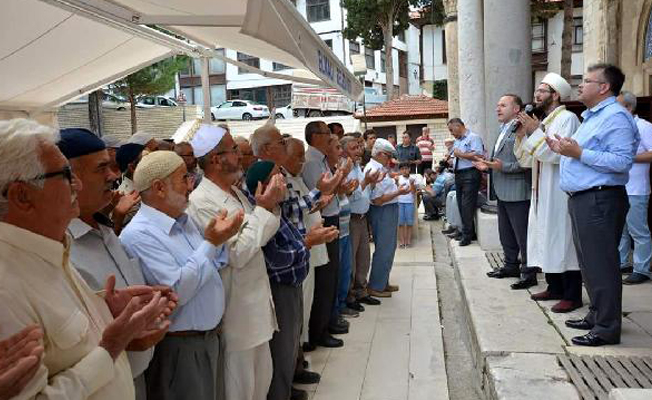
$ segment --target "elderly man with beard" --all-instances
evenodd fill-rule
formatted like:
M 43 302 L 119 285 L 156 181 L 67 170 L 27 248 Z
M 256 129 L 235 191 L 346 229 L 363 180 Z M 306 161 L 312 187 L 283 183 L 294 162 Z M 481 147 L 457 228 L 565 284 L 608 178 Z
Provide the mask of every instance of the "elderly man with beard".
M 100 291 L 109 277 L 115 277 L 115 288 L 125 288 L 132 285 L 144 285 L 145 281 L 138 261 L 129 258 L 112 228 L 111 221 L 99 212 L 108 206 L 112 196 L 111 186 L 117 177 L 110 168 L 110 158 L 102 140 L 89 131 L 82 128 L 62 129 L 57 146 L 70 163 L 71 167 L 78 172 L 78 177 L 82 184 L 82 189 L 78 194 L 80 213 L 79 217 L 72 220 L 66 229 L 72 239 L 70 259 L 86 282 L 93 290 Z M 168 324 L 152 333 L 143 344 L 143 351 L 131 351 L 127 352 L 134 380 L 137 399 L 146 399 L 146 392 L 144 372 L 147 368 L 153 355 L 153 345 L 160 341 L 167 331 Z M 166 287 L 158 287 L 166 296 L 175 300 L 177 296 Z M 170 307 L 174 308 L 176 304 L 172 303 Z
M 541 267 L 548 285 L 547 290 L 531 295 L 532 300 L 561 300 L 550 309 L 562 313 L 569 312 L 582 306 L 582 278 L 572 240 L 572 229 L 567 207 L 567 196 L 559 187 L 559 164 L 561 157 L 550 149 L 545 140 L 545 136 L 554 135 L 571 138 L 581 123 L 576 115 L 561 105 L 561 100 L 570 98 L 572 88 L 565 79 L 554 73 L 548 73 L 535 91 L 535 104 L 546 116 L 541 123 L 535 118 L 522 113 L 517 117 L 522 126 L 516 133 L 514 152 L 522 166 L 532 168 L 532 193 L 528 229 L 528 267 Z
M 216 213 L 224 209 L 231 215 L 245 214 L 242 229 L 226 242 L 230 257 L 227 266 L 220 271 L 225 288 L 226 298 L 225 311 L 222 322 L 224 357 L 224 373 L 225 395 L 227 399 L 262 400 L 266 398 L 272 376 L 272 361 L 269 344 L 274 332 L 278 327 L 262 247 L 278 232 L 280 221 L 275 212 L 285 189 L 279 184 L 269 186 L 264 193 L 260 189 L 256 192 L 255 203 L 251 203 L 246 194 L 236 184 L 241 174 L 241 154 L 231 135 L 218 127 L 202 124 L 191 142 L 199 159 L 200 168 L 204 171 L 204 179 L 190 196 L 189 214 L 199 226 L 206 226 Z
M 130 256 L 139 259 L 147 283 L 154 285 L 166 285 L 172 287 L 178 295 L 180 306 L 173 317 L 169 333 L 157 346 L 146 376 L 148 397 L 155 399 L 195 399 L 214 400 L 222 389 L 217 387 L 219 341 L 217 331 L 224 309 L 224 288 L 218 271 L 228 262 L 228 253 L 224 243 L 238 232 L 243 218 L 241 212 L 227 219 L 225 211 L 220 211 L 205 225 L 203 237 L 200 230 L 185 212 L 191 187 L 189 176 L 183 159 L 171 151 L 157 151 L 143 157 L 134 174 L 134 185 L 141 195 L 143 204 L 129 225 L 121 233 L 120 238 Z
M 197 187 L 201 181 L 203 177 L 202 173 L 198 170 L 197 165 L 197 158 L 190 143 L 187 142 L 175 143 L 173 150 L 183 159 L 186 166 L 188 172 L 193 182 L 193 188 Z
M 133 340 L 147 335 L 150 331 L 165 327 L 164 319 L 168 300 L 148 287 L 114 288 L 114 280 L 108 279 L 103 295 L 94 292 L 83 280 L 69 260 L 70 241 L 66 234 L 66 226 L 80 213 L 77 195 L 82 185 L 55 144 L 56 133 L 53 129 L 24 118 L 0 122 L 0 252 L 0 317 L 0 340 L 38 324 L 42 333 L 43 354 L 38 361 L 38 371 L 26 380 L 15 381 L 16 386 L 25 386 L 19 395 L 20 399 L 134 399 L 133 377 L 124 350 L 131 347 Z
M 368 287 L 368 293 L 375 297 L 391 297 L 392 293 L 399 290 L 398 286 L 389 284 L 389 277 L 393 263 L 397 245 L 398 213 L 398 196 L 406 194 L 410 191 L 409 187 L 398 188 L 394 179 L 390 177 L 388 167 L 396 148 L 386 139 L 376 139 L 372 153 L 372 158 L 363 171 L 365 175 L 378 172 L 383 178 L 373 186 L 370 196 L 371 204 L 368 215 L 371 223 L 375 245 L 372 261 Z

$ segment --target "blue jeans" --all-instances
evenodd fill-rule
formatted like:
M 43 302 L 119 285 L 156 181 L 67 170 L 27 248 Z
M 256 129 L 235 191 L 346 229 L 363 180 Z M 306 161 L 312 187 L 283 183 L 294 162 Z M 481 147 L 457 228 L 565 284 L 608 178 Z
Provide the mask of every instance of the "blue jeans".
M 346 306 L 346 300 L 351 282 L 352 266 L 352 250 L 351 246 L 350 235 L 339 239 L 340 259 L 340 266 L 338 278 L 337 292 L 334 307 L 334 313 L 337 314 Z
M 374 240 L 374 250 L 368 287 L 373 290 L 378 291 L 384 291 L 388 283 L 389 275 L 393 264 L 397 243 L 398 211 L 398 203 L 379 206 L 371 205 L 368 214 L 371 223 Z
M 626 218 L 626 222 L 621 240 L 619 246 L 621 268 L 627 263 L 627 259 L 631 246 L 631 242 L 630 235 L 634 240 L 633 263 L 634 272 L 650 277 L 650 263 L 652 256 L 652 244 L 650 232 L 648 225 L 648 207 L 649 195 L 629 195 L 630 208 Z

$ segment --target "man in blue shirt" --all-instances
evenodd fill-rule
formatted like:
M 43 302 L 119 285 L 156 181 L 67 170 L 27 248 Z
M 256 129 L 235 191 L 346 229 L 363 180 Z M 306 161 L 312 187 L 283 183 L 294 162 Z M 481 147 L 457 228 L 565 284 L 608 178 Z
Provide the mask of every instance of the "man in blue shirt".
M 625 188 L 640 138 L 633 116 L 615 100 L 626 78 L 621 70 L 613 65 L 598 64 L 589 67 L 579 88 L 579 100 L 588 108 L 582 115 L 584 120 L 572 138 L 546 137 L 549 147 L 554 151 L 562 155 L 560 166 L 560 188 L 569 195 L 568 206 L 573 228 L 573 236 L 579 263 L 591 304 L 588 313 L 583 319 L 565 321 L 570 328 L 591 330 L 587 334 L 572 338 L 574 345 L 597 346 L 620 343 L 622 316 L 622 292 L 618 246 L 622 233 L 629 205 Z
M 457 202 L 462 222 L 462 231 L 453 236 L 455 239 L 460 241 L 460 246 L 465 246 L 469 244 L 476 238 L 476 234 L 474 224 L 474 217 L 476 206 L 478 193 L 481 181 L 481 172 L 472 164 L 476 157 L 484 155 L 484 146 L 481 138 L 476 134 L 466 128 L 463 121 L 459 118 L 452 118 L 448 123 L 448 129 L 455 139 L 453 147 L 453 154 L 455 158 L 453 165 L 455 176 L 455 181 Z
M 158 344 L 146 375 L 148 398 L 165 399 L 197 399 L 214 400 L 222 390 L 217 385 L 219 341 L 217 331 L 224 309 L 224 292 L 219 270 L 227 264 L 228 258 L 223 244 L 238 231 L 243 219 L 242 212 L 227 219 L 225 211 L 212 219 L 202 232 L 185 213 L 192 184 L 183 159 L 172 151 L 157 151 L 144 156 L 134 173 L 134 187 L 141 195 L 143 204 L 128 226 L 121 232 L 120 239 L 130 257 L 140 261 L 147 285 L 166 285 L 173 288 L 179 297 L 178 308 L 171 318 L 172 322 L 167 336 Z

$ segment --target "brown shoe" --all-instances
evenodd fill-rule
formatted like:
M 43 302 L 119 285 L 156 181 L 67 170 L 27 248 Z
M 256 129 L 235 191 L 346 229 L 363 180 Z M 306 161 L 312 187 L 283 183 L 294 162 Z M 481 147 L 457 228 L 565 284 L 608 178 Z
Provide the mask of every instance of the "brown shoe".
M 395 292 L 399 291 L 399 286 L 397 285 L 392 285 L 388 283 L 386 286 L 385 291 L 388 292 Z
M 561 301 L 554 305 L 550 310 L 556 313 L 567 313 L 579 308 L 583 306 L 583 305 L 582 301 L 577 302 L 573 302 L 568 300 L 561 300 Z
M 537 301 L 558 300 L 562 300 L 562 296 L 560 295 L 553 294 L 549 292 L 547 290 L 542 292 L 536 293 L 531 295 L 531 299 Z
M 368 294 L 371 296 L 376 297 L 387 298 L 392 297 L 392 293 L 388 291 L 381 291 L 383 292 L 376 291 L 372 289 L 367 289 Z

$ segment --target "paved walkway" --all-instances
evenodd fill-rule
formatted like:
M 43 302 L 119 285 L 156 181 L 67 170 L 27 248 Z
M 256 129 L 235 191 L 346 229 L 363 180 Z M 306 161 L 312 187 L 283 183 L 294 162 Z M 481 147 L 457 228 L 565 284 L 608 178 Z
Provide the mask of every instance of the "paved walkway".
M 400 290 L 392 298 L 382 299 L 381 306 L 366 306 L 366 310 L 357 318 L 350 319 L 350 333 L 340 336 L 345 342 L 344 348 L 328 349 L 320 347 L 315 351 L 305 354 L 311 369 L 322 374 L 321 382 L 317 385 L 298 385 L 309 392 L 312 400 L 443 400 L 448 399 L 448 392 L 443 349 L 429 224 L 421 224 L 417 241 L 408 249 L 398 249 L 390 280 L 394 284 L 400 285 Z

